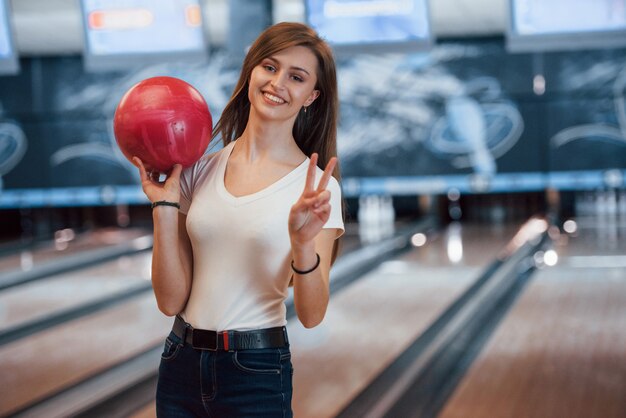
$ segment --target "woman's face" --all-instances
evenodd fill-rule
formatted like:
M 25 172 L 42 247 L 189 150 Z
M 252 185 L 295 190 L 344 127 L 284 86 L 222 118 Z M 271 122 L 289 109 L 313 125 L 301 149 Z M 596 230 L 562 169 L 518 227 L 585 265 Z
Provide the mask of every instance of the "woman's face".
M 284 50 L 264 59 L 253 69 L 250 79 L 248 97 L 253 108 L 261 118 L 279 121 L 295 119 L 302 106 L 308 106 L 319 96 L 319 91 L 315 89 L 317 78 L 317 58 L 308 48 L 301 46 L 296 46 Z

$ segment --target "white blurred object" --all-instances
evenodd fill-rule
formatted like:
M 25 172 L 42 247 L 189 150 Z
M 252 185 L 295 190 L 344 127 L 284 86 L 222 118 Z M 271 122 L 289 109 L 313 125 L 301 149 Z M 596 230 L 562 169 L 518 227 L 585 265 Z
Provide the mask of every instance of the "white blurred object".
M 420 247 L 426 244 L 427 240 L 427 238 L 425 234 L 421 233 L 417 233 L 412 236 L 411 241 L 412 245 L 416 247 Z
M 447 255 L 450 261 L 454 264 L 456 264 L 462 261 L 463 257 L 462 230 L 461 224 L 457 222 L 452 222 L 449 226 L 447 231 L 446 240 Z
M 394 235 L 395 229 L 395 213 L 391 196 L 384 196 L 366 195 L 359 198 L 358 220 L 359 222 L 359 234 L 362 242 L 366 244 L 377 242 Z
M 476 100 L 466 96 L 451 98 L 446 104 L 446 111 L 451 127 L 455 134 L 461 141 L 460 147 L 469 149 L 469 158 L 473 168 L 476 173 L 490 175 L 496 173 L 496 165 L 494 159 L 489 150 L 487 144 L 487 136 L 485 120 L 482 108 Z
M 20 266 L 23 271 L 27 271 L 32 269 L 34 264 L 33 259 L 33 254 L 32 252 L 27 250 L 28 251 L 22 251 L 20 255 Z
M 577 231 L 578 227 L 576 222 L 574 220 L 568 219 L 570 220 L 565 221 L 563 225 L 563 228 L 565 232 L 569 234 L 573 234 Z
M 543 260 L 546 266 L 554 266 L 557 264 L 558 260 L 558 255 L 555 250 L 551 249 L 544 252 L 543 256 Z
M 68 243 L 75 238 L 75 234 L 73 230 L 69 228 L 59 230 L 55 232 L 55 250 L 62 251 L 68 248 Z

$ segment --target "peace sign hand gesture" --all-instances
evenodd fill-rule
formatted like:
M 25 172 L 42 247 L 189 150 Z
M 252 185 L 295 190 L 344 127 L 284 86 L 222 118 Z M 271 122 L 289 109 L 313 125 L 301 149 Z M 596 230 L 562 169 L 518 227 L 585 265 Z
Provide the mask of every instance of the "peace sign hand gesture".
M 292 244 L 304 244 L 309 243 L 315 238 L 329 218 L 331 207 L 329 203 L 330 199 L 330 191 L 326 190 L 329 181 L 337 162 L 336 157 L 332 157 L 326 167 L 318 185 L 317 189 L 315 189 L 315 182 L 318 154 L 314 153 L 310 159 L 305 186 L 302 194 L 296 203 L 292 207 L 290 212 L 288 224 L 290 237 Z

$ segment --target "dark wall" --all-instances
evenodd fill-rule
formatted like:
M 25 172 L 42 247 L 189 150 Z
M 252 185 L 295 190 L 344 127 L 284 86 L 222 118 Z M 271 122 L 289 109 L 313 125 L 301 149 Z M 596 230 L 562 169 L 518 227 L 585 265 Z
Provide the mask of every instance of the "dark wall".
M 626 168 L 626 118 L 624 100 L 626 81 L 626 50 L 601 50 L 542 54 L 507 54 L 500 39 L 440 43 L 429 54 L 361 55 L 338 58 L 341 107 L 339 154 L 344 177 L 410 176 L 480 173 L 486 174 L 617 168 Z M 113 113 L 120 98 L 130 86 L 149 76 L 166 75 L 182 78 L 198 88 L 207 100 L 216 122 L 239 75 L 223 52 L 215 51 L 207 65 L 163 64 L 133 72 L 88 74 L 83 71 L 81 57 L 35 58 L 21 60 L 22 72 L 17 76 L 0 77 L 0 174 L 5 190 L 75 186 L 123 185 L 138 184 L 137 170 L 120 155 L 111 134 Z M 542 73 L 546 81 L 545 95 L 533 93 L 533 75 Z M 20 138 L 15 128 L 20 128 L 25 137 Z

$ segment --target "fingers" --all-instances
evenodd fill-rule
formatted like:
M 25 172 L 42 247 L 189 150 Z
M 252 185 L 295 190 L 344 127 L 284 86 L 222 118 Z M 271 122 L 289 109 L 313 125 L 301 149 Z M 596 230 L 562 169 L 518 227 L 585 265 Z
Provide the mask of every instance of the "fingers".
M 308 169 L 306 182 L 305 187 L 305 192 L 310 192 L 314 190 L 315 186 L 316 171 L 318 158 L 318 153 L 313 153 L 310 159 L 310 163 Z M 316 191 L 319 192 L 325 190 L 332 175 L 334 170 L 337 163 L 337 157 L 332 157 L 329 161 L 319 182 Z
M 314 190 L 317 164 L 318 157 L 318 153 L 313 153 L 310 158 L 310 161 L 308 169 L 304 192 L 310 192 Z
M 317 191 L 320 192 L 326 189 L 326 188 L 331 177 L 337 162 L 337 158 L 336 157 L 332 157 L 328 163 L 323 174 L 321 179 L 318 185 Z
M 148 170 L 143 163 L 137 156 L 133 157 L 132 162 L 136 164 L 135 165 L 139 167 L 140 171 L 140 177 L 142 182 L 146 181 L 147 180 L 157 181 L 158 182 L 160 174 L 156 171 L 152 170 Z
M 299 213 L 311 213 L 315 215 L 324 221 L 326 221 L 330 215 L 331 210 L 330 197 L 330 193 L 326 191 L 317 197 L 307 199 L 303 199 L 297 203 L 292 207 L 292 211 Z
M 313 213 L 319 216 L 322 215 L 330 214 L 331 207 L 330 204 L 325 204 L 321 206 L 313 209 Z
M 168 179 L 171 178 L 178 180 L 180 177 L 182 170 L 182 165 L 180 164 L 175 164 L 171 172 L 168 176 Z
M 161 173 L 157 170 L 148 170 L 143 163 L 137 156 L 132 158 L 132 162 L 139 168 L 140 174 L 140 178 L 142 183 L 146 181 L 151 181 L 155 183 L 160 183 L 160 179 Z M 175 179 L 177 181 L 179 180 L 182 170 L 182 164 L 175 164 L 167 175 L 167 180 L 171 178 Z
M 148 174 L 142 161 L 137 157 L 133 157 L 132 162 L 139 168 L 141 183 L 142 181 L 142 183 L 149 180 Z
M 311 197 L 303 199 L 304 204 L 310 208 L 315 209 L 329 202 L 331 195 L 330 191 L 324 190 Z
M 178 164 L 175 164 L 167 176 L 165 180 L 165 188 L 169 190 L 175 189 L 179 189 L 180 185 L 180 178 L 182 170 L 182 165 Z

